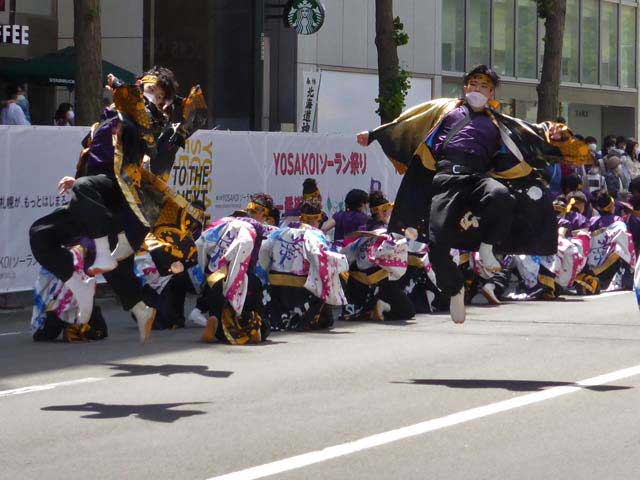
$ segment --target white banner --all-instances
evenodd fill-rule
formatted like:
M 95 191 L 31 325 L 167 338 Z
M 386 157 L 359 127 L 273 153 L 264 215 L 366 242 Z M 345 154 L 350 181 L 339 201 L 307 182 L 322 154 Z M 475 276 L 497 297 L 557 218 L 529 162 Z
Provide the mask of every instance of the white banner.
M 315 177 L 323 195 L 324 211 L 329 215 L 343 208 L 344 197 L 351 188 L 381 189 L 393 199 L 401 180 L 377 144 L 364 148 L 357 145 L 353 135 L 327 135 L 282 133 L 199 131 L 188 141 L 185 149 L 178 152 L 169 182 L 190 201 L 202 201 L 210 218 L 220 218 L 246 206 L 250 193 L 269 192 L 282 210 L 294 207 L 300 203 L 302 196 L 302 183 L 306 177 Z M 34 221 L 67 201 L 56 193 L 57 182 L 63 175 L 73 175 L 81 147 L 80 143 L 88 129 L 80 127 L 0 127 L 0 229 L 0 292 L 29 290 L 33 287 L 38 267 L 29 248 L 28 229 Z

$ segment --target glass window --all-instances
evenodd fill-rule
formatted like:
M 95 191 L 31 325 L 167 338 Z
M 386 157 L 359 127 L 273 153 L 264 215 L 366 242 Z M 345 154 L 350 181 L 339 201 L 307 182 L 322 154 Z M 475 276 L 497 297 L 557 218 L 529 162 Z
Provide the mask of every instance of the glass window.
M 462 95 L 462 79 L 454 79 L 450 80 L 443 80 L 442 85 L 442 98 L 460 98 Z
M 517 59 L 517 76 L 529 78 L 533 79 L 537 78 L 536 46 L 537 36 L 538 20 L 536 6 L 536 0 L 517 0 L 517 22 L 516 37 Z
M 621 30 L 620 41 L 621 82 L 621 86 L 626 87 L 636 87 L 636 50 L 635 46 L 636 30 L 636 7 L 622 5 L 620 13 L 620 26 Z
M 618 67 L 617 54 L 617 47 L 618 27 L 617 23 L 618 11 L 618 5 L 607 2 L 602 2 L 601 7 L 602 16 L 601 23 L 601 62 L 600 66 L 601 74 L 601 85 L 618 85 L 618 80 L 617 71 Z
M 490 0 L 474 0 L 469 3 L 468 19 L 467 23 L 468 27 L 468 69 L 471 69 L 477 65 L 482 64 L 490 65 L 490 23 L 491 9 Z
M 599 0 L 582 0 L 581 39 L 582 64 L 581 75 L 581 83 L 598 84 L 598 62 L 599 40 L 599 22 L 598 20 Z
M 465 0 L 448 0 L 443 3 L 442 28 L 442 69 L 446 71 L 456 71 L 463 72 L 465 68 L 464 59 L 465 37 Z
M 53 15 L 52 0 L 21 0 L 16 3 L 16 12 L 21 13 L 35 15 L 42 15 L 49 16 Z M 9 4 L 8 1 L 3 3 Z
M 515 24 L 514 13 L 514 0 L 494 0 L 493 9 L 494 20 L 493 31 L 493 45 L 494 51 L 493 66 L 498 74 L 512 76 L 514 75 L 514 28 Z
M 565 27 L 562 54 L 562 81 L 579 82 L 579 24 L 580 20 L 579 15 L 579 0 L 566 0 L 566 7 Z

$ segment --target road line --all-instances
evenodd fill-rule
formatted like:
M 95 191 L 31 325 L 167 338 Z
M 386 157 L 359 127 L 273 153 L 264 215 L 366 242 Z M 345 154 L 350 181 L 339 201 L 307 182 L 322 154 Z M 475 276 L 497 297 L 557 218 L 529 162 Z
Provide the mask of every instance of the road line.
M 104 378 L 89 377 L 81 379 L 63 382 L 49 384 L 32 386 L 9 390 L 0 391 L 0 398 L 5 397 L 30 393 L 49 390 L 61 387 L 87 383 L 92 383 L 104 380 Z
M 634 293 L 630 291 L 613 291 L 611 292 L 602 292 L 600 295 L 583 296 L 583 300 L 591 301 L 603 298 L 605 298 L 622 295 Z
M 635 376 L 640 374 L 640 365 L 598 376 L 577 382 L 573 385 L 557 387 L 462 411 L 453 414 L 359 439 L 355 441 L 333 446 L 239 471 L 219 476 L 209 478 L 208 480 L 254 480 L 297 469 L 329 460 L 402 440 L 485 417 L 523 407 L 580 391 L 585 387 L 602 385 Z
M 25 333 L 30 333 L 25 331 L 24 331 L 22 332 L 14 332 L 0 333 L 0 337 L 2 336 L 17 335 Z

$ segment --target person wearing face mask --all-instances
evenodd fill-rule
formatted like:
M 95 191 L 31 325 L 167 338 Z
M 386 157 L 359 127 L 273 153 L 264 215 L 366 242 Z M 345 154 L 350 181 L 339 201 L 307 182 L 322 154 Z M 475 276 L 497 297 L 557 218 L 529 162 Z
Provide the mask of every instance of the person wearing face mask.
M 6 99 L 0 106 L 0 125 L 30 125 L 30 123 L 27 119 L 23 110 L 18 104 L 18 86 L 9 84 L 5 89 Z
M 478 65 L 464 76 L 464 99 L 438 99 L 409 109 L 395 120 L 372 131 L 359 133 L 356 140 L 363 146 L 378 141 L 399 172 L 405 174 L 396 198 L 389 230 L 400 232 L 409 225 L 417 228 L 420 238 L 429 240 L 431 259 L 439 288 L 450 299 L 450 312 L 454 322 L 463 323 L 466 319 L 463 277 L 449 253 L 451 248 L 480 252 L 480 259 L 486 271 L 500 271 L 494 248 L 505 254 L 551 255 L 557 251 L 557 224 L 553 213 L 552 198 L 538 173 L 552 163 L 562 162 L 578 165 L 591 163 L 592 159 L 586 144 L 575 139 L 566 126 L 550 122 L 531 124 L 500 113 L 495 96 L 500 77 L 486 65 Z
M 83 141 L 84 149 L 79 160 L 75 177 L 63 177 L 57 186 L 61 195 L 70 190 L 70 200 L 65 209 L 76 226 L 79 235 L 89 237 L 95 245 L 95 259 L 87 272 L 91 277 L 102 273 L 120 299 L 124 309 L 132 312 L 138 324 L 141 342 L 145 341 L 149 335 L 157 311 L 144 302 L 141 282 L 135 277 L 133 256 L 136 251 L 142 248 L 152 253 L 161 275 L 166 275 L 178 262 L 181 269 L 187 269 L 197 262 L 195 245 L 191 232 L 194 223 L 202 223 L 205 214 L 167 187 L 166 181 L 178 149 L 206 116 L 206 107 L 199 87 L 194 87 L 183 105 L 183 121 L 175 125 L 170 124 L 165 113 L 167 101 L 174 97 L 176 83 L 171 70 L 155 67 L 143 75 L 138 85 L 126 85 L 112 75 L 108 76 L 108 88 L 114 92 L 114 105 L 106 110 Z M 142 170 L 144 156 L 151 157 L 150 171 Z

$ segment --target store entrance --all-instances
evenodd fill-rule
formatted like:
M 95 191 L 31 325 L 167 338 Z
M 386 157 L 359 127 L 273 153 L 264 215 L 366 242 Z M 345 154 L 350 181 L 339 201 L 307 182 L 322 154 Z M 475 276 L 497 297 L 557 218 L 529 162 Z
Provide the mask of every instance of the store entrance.
M 260 128 L 259 100 L 261 88 L 261 66 L 259 53 L 261 25 L 256 14 L 261 2 L 253 0 L 191 0 L 187 2 L 176 2 L 172 0 L 145 0 L 145 66 L 160 65 L 173 69 L 180 84 L 180 94 L 186 94 L 191 85 L 200 84 L 204 91 L 210 110 L 210 128 L 237 130 L 254 130 Z

